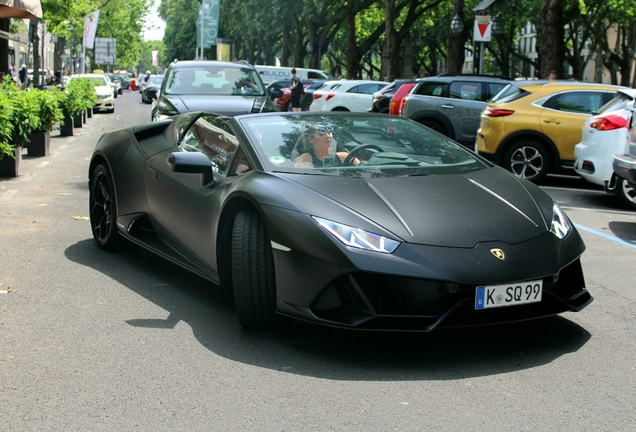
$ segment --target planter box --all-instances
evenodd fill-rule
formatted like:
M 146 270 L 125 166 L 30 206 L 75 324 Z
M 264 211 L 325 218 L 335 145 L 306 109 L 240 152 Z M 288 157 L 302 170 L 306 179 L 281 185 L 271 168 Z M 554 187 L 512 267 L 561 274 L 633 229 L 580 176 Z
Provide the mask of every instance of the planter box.
M 0 177 L 18 177 L 19 173 L 19 169 L 22 158 L 21 154 L 22 150 L 22 147 L 16 147 L 15 149 L 14 158 L 9 155 L 3 154 L 3 156 L 0 160 Z
M 63 120 L 64 124 L 60 126 L 60 135 L 63 136 L 72 136 L 73 134 L 73 118 L 71 117 L 65 117 Z
M 93 114 L 93 110 L 92 108 L 88 108 L 86 113 L 88 118 L 91 118 Z
M 49 155 L 50 143 L 50 131 L 44 132 L 35 132 L 30 135 L 30 141 L 27 146 L 27 153 L 29 156 L 40 157 Z
M 83 125 L 82 115 L 80 112 L 80 114 L 73 116 L 73 126 L 76 128 L 81 128 Z
M 85 110 L 82 114 L 82 119 L 83 123 L 86 123 L 87 121 L 87 113 Z

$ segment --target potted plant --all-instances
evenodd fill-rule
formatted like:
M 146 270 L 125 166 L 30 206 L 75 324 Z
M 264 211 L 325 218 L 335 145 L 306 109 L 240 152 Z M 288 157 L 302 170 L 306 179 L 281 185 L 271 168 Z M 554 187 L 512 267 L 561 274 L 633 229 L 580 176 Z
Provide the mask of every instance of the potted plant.
M 13 130 L 13 124 L 11 121 L 11 112 L 13 108 L 10 103 L 10 99 L 8 94 L 0 90 L 0 176 L 7 176 L 16 177 L 19 167 L 19 160 L 17 160 L 14 147 L 10 142 Z
M 35 129 L 30 136 L 30 141 L 27 148 L 29 156 L 46 156 L 49 154 L 50 142 L 50 132 L 55 124 L 59 122 L 63 119 L 63 114 L 58 101 L 62 93 L 55 87 L 49 90 L 40 90 L 34 89 L 28 92 L 29 96 L 31 97 L 38 108 L 38 113 L 40 120 L 40 127 Z
M 73 119 L 79 115 L 85 108 L 85 103 L 83 100 L 83 93 L 81 79 L 71 79 L 69 83 L 65 88 L 59 99 L 59 104 L 63 113 L 63 119 L 61 125 L 60 132 L 62 136 L 69 136 L 73 135 L 73 131 L 74 123 Z
M 13 126 L 9 140 L 9 145 L 14 148 L 14 159 L 15 171 L 9 167 L 9 171 L 2 174 L 5 176 L 18 176 L 22 148 L 28 144 L 30 135 L 32 131 L 39 128 L 41 123 L 38 113 L 38 107 L 34 100 L 27 91 L 20 90 L 12 81 L 5 80 L 0 85 L 0 92 L 5 93 L 7 98 L 6 104 L 11 107 L 9 118 Z

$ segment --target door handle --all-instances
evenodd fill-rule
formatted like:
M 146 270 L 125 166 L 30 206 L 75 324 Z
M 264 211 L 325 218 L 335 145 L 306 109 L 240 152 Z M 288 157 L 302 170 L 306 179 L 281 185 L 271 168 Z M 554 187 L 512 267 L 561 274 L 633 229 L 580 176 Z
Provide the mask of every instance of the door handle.
M 556 119 L 548 119 L 544 120 L 545 123 L 549 123 L 560 124 L 561 122 L 560 120 Z
M 452 105 L 444 104 L 439 106 L 442 108 L 450 109 L 454 109 L 454 106 Z

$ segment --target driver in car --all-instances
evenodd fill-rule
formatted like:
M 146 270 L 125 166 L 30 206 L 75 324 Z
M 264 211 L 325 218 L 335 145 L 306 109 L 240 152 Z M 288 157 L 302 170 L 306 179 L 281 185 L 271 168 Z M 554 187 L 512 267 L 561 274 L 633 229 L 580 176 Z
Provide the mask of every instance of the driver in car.
M 299 155 L 295 162 L 295 167 L 319 167 L 342 166 L 348 154 L 346 151 L 335 151 L 335 145 L 332 149 L 333 141 L 333 136 L 332 132 L 315 125 L 310 125 L 305 128 L 304 133 L 305 141 L 307 144 L 307 151 Z M 351 162 L 353 165 L 357 165 L 361 162 L 357 158 L 353 158 Z

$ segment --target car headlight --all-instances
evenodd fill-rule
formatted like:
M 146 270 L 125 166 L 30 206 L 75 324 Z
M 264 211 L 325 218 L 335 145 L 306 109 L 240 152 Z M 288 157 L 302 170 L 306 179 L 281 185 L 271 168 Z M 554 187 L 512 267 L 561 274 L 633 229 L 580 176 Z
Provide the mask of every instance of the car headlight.
M 320 226 L 331 234 L 344 244 L 348 246 L 366 250 L 384 253 L 393 253 L 400 244 L 400 242 L 375 234 L 364 231 L 364 230 L 316 217 L 312 217 Z
M 565 238 L 569 234 L 572 229 L 572 225 L 568 218 L 560 207 L 554 202 L 553 209 L 553 214 L 551 226 L 551 232 L 560 239 Z

